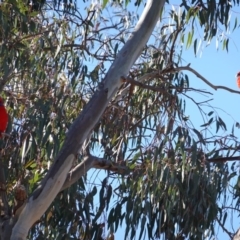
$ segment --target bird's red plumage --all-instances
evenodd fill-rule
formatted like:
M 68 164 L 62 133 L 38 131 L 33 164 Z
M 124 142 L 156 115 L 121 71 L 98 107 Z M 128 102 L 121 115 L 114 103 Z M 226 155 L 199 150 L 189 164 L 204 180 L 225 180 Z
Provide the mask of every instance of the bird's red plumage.
M 0 139 L 1 137 L 1 133 L 5 132 L 5 131 L 7 127 L 8 119 L 8 115 L 6 110 L 4 106 L 4 104 L 2 98 L 0 98 Z
M 237 85 L 239 89 L 240 87 L 240 76 L 238 77 L 237 78 Z

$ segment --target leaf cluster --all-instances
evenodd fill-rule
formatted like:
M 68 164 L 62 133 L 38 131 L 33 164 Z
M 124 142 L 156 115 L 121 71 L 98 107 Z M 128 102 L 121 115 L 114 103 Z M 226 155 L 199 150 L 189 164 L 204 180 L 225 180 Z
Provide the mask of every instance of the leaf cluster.
M 164 234 L 167 239 L 177 239 L 182 236 L 191 239 L 201 239 L 207 229 L 210 236 L 215 234 L 214 225 L 217 215 L 221 213 L 220 221 L 225 221 L 225 216 L 218 206 L 219 196 L 224 193 L 232 177 L 227 166 L 222 163 L 209 164 L 208 159 L 216 159 L 222 156 L 229 157 L 236 153 L 239 143 L 234 134 L 234 129 L 227 135 L 227 125 L 212 107 L 210 114 L 191 97 L 191 93 L 198 94 L 202 90 L 196 89 L 188 75 L 177 70 L 182 66 L 181 52 L 183 43 L 190 47 L 194 36 L 193 23 L 199 19 L 198 24 L 205 29 L 205 40 L 210 41 L 215 35 L 213 30 L 218 22 L 226 25 L 229 11 L 228 3 L 223 2 L 215 5 L 211 1 L 206 6 L 194 1 L 191 6 L 183 2 L 184 10 L 178 15 L 176 10 L 167 15 L 172 21 L 171 25 L 163 23 L 158 27 L 136 63 L 132 67 L 117 95 L 112 99 L 88 140 L 87 150 L 131 170 L 131 174 L 124 175 L 108 172 L 108 177 L 101 182 L 99 189 L 87 181 L 87 175 L 65 191 L 60 193 L 46 213 L 31 230 L 28 238 L 47 239 L 97 239 L 103 236 L 105 228 L 113 235 L 125 221 L 125 239 L 136 237 L 136 227 L 140 229 L 139 238 L 159 238 Z M 129 36 L 138 18 L 116 3 L 113 9 L 114 16 L 106 18 L 104 14 L 109 14 L 98 5 L 90 6 L 86 12 L 65 10 L 59 10 L 56 4 L 52 6 L 53 15 L 49 16 L 35 13 L 29 13 L 23 1 L 13 4 L 5 1 L 0 9 L 1 21 L 0 36 L 1 40 L 0 65 L 1 71 L 0 88 L 6 100 L 5 104 L 11 119 L 8 130 L 10 137 L 5 141 L 1 141 L 1 157 L 8 183 L 9 203 L 13 207 L 13 187 L 19 181 L 27 187 L 29 194 L 36 188 L 48 170 L 54 158 L 60 150 L 68 129 L 87 103 L 106 74 L 110 65 Z M 191 121 L 193 116 L 186 116 L 186 105 L 189 100 L 194 102 L 204 121 L 202 127 L 195 127 Z M 77 158 L 76 165 L 82 161 L 82 151 Z M 112 206 L 111 201 L 113 197 L 117 198 L 116 204 Z M 216 133 L 211 132 L 215 123 Z M 187 34 L 189 24 L 192 28 Z M 237 172 L 233 165 L 232 172 Z M 103 215 L 108 215 L 104 222 Z M 196 42 L 194 48 L 196 53 Z

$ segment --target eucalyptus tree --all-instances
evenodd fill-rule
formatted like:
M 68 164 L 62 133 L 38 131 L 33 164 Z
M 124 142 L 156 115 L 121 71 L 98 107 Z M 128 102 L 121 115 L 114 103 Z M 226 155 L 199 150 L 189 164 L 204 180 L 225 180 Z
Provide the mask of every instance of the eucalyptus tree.
M 134 10 L 139 7 L 144 9 L 140 17 L 134 12 L 129 11 L 129 1 L 77 2 L 43 2 L 36 7 L 37 1 L 27 4 L 23 1 L 4 1 L 1 5 L 1 78 L 0 82 L 1 96 L 4 96 L 10 118 L 8 129 L 1 143 L 1 239 L 89 239 L 113 239 L 120 226 L 124 229 L 125 238 L 154 239 L 162 237 L 169 239 L 202 239 L 205 235 L 214 236 L 216 221 L 232 238 L 233 234 L 224 227 L 228 212 L 218 203 L 226 194 L 229 182 L 237 173 L 235 163 L 230 168 L 224 162 L 228 160 L 238 160 L 237 154 L 239 142 L 233 131 L 226 134 L 227 126 L 214 109 L 207 113 L 201 104 L 195 102 L 205 121 L 201 129 L 196 129 L 189 116 L 185 116 L 185 106 L 191 99 L 189 92 L 211 94 L 195 88 L 187 74 L 191 72 L 215 90 L 220 88 L 237 93 L 223 86 L 215 86 L 188 64 L 183 65 L 181 56 L 184 46 L 193 48 L 195 55 L 199 45 L 218 37 L 224 48 L 228 48 L 228 38 L 223 38 L 218 25 L 223 25 L 228 31 L 231 6 L 230 2 L 194 1 L 190 4 L 184 1 L 176 8 L 170 2 L 149 0 L 145 4 L 136 0 Z M 98 169 L 107 173 L 98 189 L 91 180 L 89 169 Z M 216 132 L 224 130 L 225 135 L 209 135 L 209 129 L 215 123 Z M 195 37 L 194 30 L 196 25 L 202 28 L 202 40 Z M 235 211 L 239 209 L 237 184 L 231 196 L 237 199 Z M 239 25 L 236 19 L 234 29 Z M 234 0 L 233 5 L 240 3 Z

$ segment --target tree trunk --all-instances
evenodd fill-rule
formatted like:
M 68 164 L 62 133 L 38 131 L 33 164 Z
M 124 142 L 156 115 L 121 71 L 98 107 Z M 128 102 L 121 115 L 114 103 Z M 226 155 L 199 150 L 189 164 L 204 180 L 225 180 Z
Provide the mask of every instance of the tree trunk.
M 31 227 L 45 212 L 61 189 L 66 180 L 68 174 L 71 169 L 76 156 L 80 150 L 85 140 L 89 135 L 97 122 L 98 122 L 111 98 L 115 95 L 122 83 L 122 77 L 126 77 L 130 69 L 136 60 L 140 55 L 154 28 L 159 19 L 161 10 L 165 2 L 164 0 L 148 0 L 144 10 L 131 36 L 119 53 L 109 70 L 104 80 L 99 84 L 99 88 L 84 109 L 79 115 L 72 125 L 67 135 L 64 145 L 56 158 L 48 173 L 44 178 L 39 186 L 28 199 L 17 217 L 15 216 L 16 222 L 12 230 L 11 240 L 19 240 L 26 239 L 28 232 Z M 93 165 L 89 162 L 85 164 L 89 167 L 84 170 L 88 171 Z M 91 161 L 89 157 L 87 161 Z

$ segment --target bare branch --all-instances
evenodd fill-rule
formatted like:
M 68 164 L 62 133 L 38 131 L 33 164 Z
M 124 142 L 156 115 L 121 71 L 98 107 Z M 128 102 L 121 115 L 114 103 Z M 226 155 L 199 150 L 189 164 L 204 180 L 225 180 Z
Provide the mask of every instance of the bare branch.
M 220 226 L 222 227 L 223 231 L 224 231 L 228 234 L 230 238 L 232 238 L 233 234 L 227 230 L 218 218 L 216 218 L 217 221 Z
M 214 95 L 210 92 L 208 92 L 203 90 L 192 88 L 183 88 L 172 86 L 167 87 L 163 86 L 158 87 L 147 85 L 141 82 L 144 80 L 150 78 L 161 78 L 161 77 L 158 72 L 154 72 L 150 74 L 147 74 L 141 77 L 140 80 L 134 80 L 133 78 L 129 77 L 121 77 L 123 82 L 127 82 L 134 85 L 138 86 L 142 88 L 151 90 L 157 92 L 166 92 L 166 90 L 170 89 L 174 89 L 183 91 L 188 91 L 193 90 L 191 91 L 199 92 L 211 95 Z
M 185 70 L 192 72 L 194 74 L 209 86 L 215 90 L 222 89 L 223 89 L 232 93 L 240 94 L 240 91 L 237 91 L 224 86 L 221 86 L 215 85 L 210 82 L 195 70 L 188 65 L 184 67 L 178 67 L 173 69 L 173 72 L 177 72 Z
M 218 163 L 222 162 L 233 161 L 240 160 L 240 156 L 235 156 L 237 157 L 221 157 L 217 158 L 207 159 L 207 162 L 211 162 Z
M 122 79 L 125 83 L 125 81 L 134 85 L 138 86 L 142 88 L 147 89 L 154 91 L 161 92 L 165 92 L 166 88 L 164 87 L 156 87 L 148 85 L 145 84 L 139 81 L 137 81 L 129 77 L 125 78 L 122 75 Z
M 86 172 L 92 168 L 107 170 L 108 170 L 114 173 L 123 174 L 128 174 L 132 171 L 125 165 L 125 161 L 117 162 L 113 162 L 109 160 L 103 158 L 99 158 L 89 154 L 89 155 L 84 157 L 83 161 L 75 167 L 70 171 L 64 184 L 61 190 L 61 191 L 69 187 L 77 181 L 83 176 L 87 173 Z

